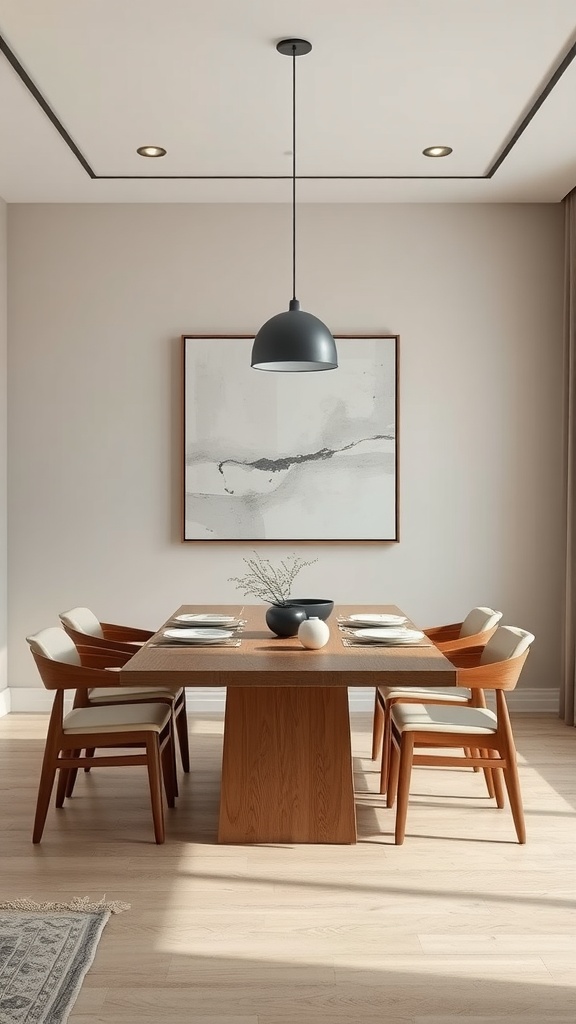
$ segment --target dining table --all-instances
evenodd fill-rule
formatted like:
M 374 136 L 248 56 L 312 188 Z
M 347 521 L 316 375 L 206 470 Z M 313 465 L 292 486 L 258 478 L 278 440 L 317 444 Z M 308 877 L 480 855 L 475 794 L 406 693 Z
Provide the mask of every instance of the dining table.
M 395 685 L 421 687 L 456 686 L 455 666 L 424 636 L 413 646 L 355 645 L 354 637 L 339 625 L 351 615 L 374 614 L 404 615 L 395 605 L 337 605 L 327 621 L 331 635 L 322 649 L 304 649 L 297 636 L 281 639 L 270 632 L 265 621 L 266 605 L 182 605 L 119 671 L 119 685 L 134 687 L 226 687 L 218 834 L 219 844 L 269 844 L 273 843 L 354 844 L 357 839 L 348 689 Z M 223 614 L 242 621 L 234 639 L 206 646 L 185 643 L 165 636 L 166 628 L 182 623 L 184 616 Z

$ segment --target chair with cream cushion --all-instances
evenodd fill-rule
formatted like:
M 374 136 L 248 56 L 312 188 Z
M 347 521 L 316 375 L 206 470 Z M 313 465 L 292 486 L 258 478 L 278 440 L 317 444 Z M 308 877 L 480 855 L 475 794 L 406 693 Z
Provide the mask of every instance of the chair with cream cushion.
M 92 642 L 92 646 L 110 649 L 134 651 L 155 634 L 151 631 L 139 628 L 111 623 L 101 622 L 93 612 L 87 607 L 79 606 L 62 613 L 60 617 L 62 624 L 69 636 L 81 643 L 85 643 L 85 637 L 89 636 Z
M 481 691 L 474 693 L 465 688 L 428 688 L 421 690 L 411 687 L 383 687 L 376 687 L 373 724 L 372 759 L 376 759 L 382 749 L 382 759 L 380 783 L 380 792 L 386 792 L 390 752 L 389 709 L 400 700 L 412 702 L 473 704 L 479 706 L 486 706 Z M 462 622 L 426 629 L 425 634 L 447 657 L 469 648 L 485 644 L 494 633 L 503 613 L 488 607 L 478 607 L 471 610 Z M 486 770 L 485 775 L 490 795 L 494 795 L 491 773 Z
M 471 610 L 462 622 L 425 629 L 425 633 L 443 653 L 449 654 L 468 648 L 472 639 L 475 646 L 485 643 L 491 637 L 502 618 L 502 613 L 489 607 L 480 606 Z
M 457 654 L 451 659 L 457 668 L 457 684 L 473 691 L 495 690 L 496 713 L 482 706 L 398 702 L 390 709 L 392 752 L 386 804 L 391 807 L 398 796 L 395 833 L 395 844 L 402 844 L 404 837 L 412 765 L 439 766 L 457 766 L 473 763 L 479 767 L 502 770 L 519 843 L 525 843 L 526 837 L 514 742 L 504 691 L 515 688 L 534 638 L 533 634 L 513 626 L 500 626 L 486 645 Z M 413 750 L 423 747 L 482 749 L 471 758 L 434 753 L 416 754 Z
M 146 640 L 155 635 L 147 630 L 101 622 L 89 608 L 79 606 L 61 613 L 59 617 L 63 627 L 79 649 L 89 647 L 109 652 L 123 651 L 131 657 Z M 160 688 L 155 690 L 143 688 L 115 688 L 105 687 L 87 690 L 79 695 L 82 699 L 82 706 L 101 706 L 143 702 L 158 702 L 170 704 L 173 712 L 175 732 L 177 736 L 184 773 L 190 772 L 190 760 L 185 689 Z
M 41 774 L 33 833 L 33 843 L 40 843 L 56 774 L 59 770 L 56 805 L 62 808 L 66 792 L 69 774 L 86 765 L 101 767 L 143 765 L 147 766 L 156 843 L 163 843 L 165 834 L 162 789 L 163 776 L 168 806 L 174 806 L 175 778 L 171 707 L 167 704 L 157 702 L 91 707 L 77 707 L 64 715 L 64 694 L 66 690 L 85 691 L 103 686 L 108 687 L 111 675 L 102 665 L 113 659 L 113 655 L 102 652 L 80 654 L 73 642 L 60 627 L 49 627 L 27 638 L 44 686 L 56 691 L 49 724 Z M 98 757 L 88 756 L 88 749 L 125 748 L 140 748 L 136 753 L 106 754 Z M 80 756 L 85 748 L 87 756 Z

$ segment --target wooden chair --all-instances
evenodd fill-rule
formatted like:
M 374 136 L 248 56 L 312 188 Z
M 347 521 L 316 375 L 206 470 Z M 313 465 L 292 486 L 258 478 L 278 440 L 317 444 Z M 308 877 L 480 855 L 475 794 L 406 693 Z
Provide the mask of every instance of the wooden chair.
M 84 766 L 99 767 L 145 765 L 148 771 L 155 839 L 158 844 L 163 843 L 165 836 L 162 785 L 163 776 L 168 806 L 174 807 L 175 780 L 171 706 L 159 702 L 75 708 L 64 716 L 64 694 L 66 690 L 83 691 L 109 685 L 111 675 L 104 666 L 114 660 L 114 654 L 87 650 L 80 654 L 73 642 L 60 627 L 51 627 L 27 637 L 44 686 L 56 691 L 49 724 L 41 774 L 33 833 L 33 843 L 40 843 L 56 774 L 59 770 L 56 805 L 62 808 L 69 781 L 69 774 Z M 87 753 L 96 748 L 136 748 L 140 752 L 98 756 Z M 80 756 L 83 749 L 87 751 L 86 756 Z
M 519 843 L 525 843 L 526 837 L 514 742 L 504 691 L 514 690 L 534 639 L 532 634 L 515 626 L 499 626 L 486 645 L 454 655 L 452 659 L 458 670 L 457 684 L 473 691 L 495 690 L 496 714 L 485 707 L 425 703 L 415 704 L 398 702 L 390 710 L 392 751 L 386 803 L 391 808 L 398 796 L 395 832 L 395 844 L 403 844 L 412 765 L 441 766 L 459 766 L 472 763 L 483 768 L 502 770 Z M 415 748 L 443 748 L 462 747 L 474 750 L 480 742 L 482 749 L 471 758 L 433 753 L 415 754 Z M 504 804 L 502 795 L 497 793 L 497 805 L 501 808 Z
M 476 706 L 486 706 L 481 691 L 473 692 L 466 688 L 428 688 L 421 690 L 411 687 L 376 687 L 373 724 L 372 759 L 376 759 L 381 749 L 382 753 L 380 792 L 385 793 L 387 785 L 391 745 L 389 716 L 390 708 L 397 702 L 455 703 Z M 472 647 L 484 645 L 494 633 L 503 613 L 487 607 L 477 607 L 472 610 L 462 622 L 426 629 L 425 634 L 447 657 Z M 489 794 L 495 796 L 491 772 L 485 771 L 485 776 Z
M 152 632 L 127 626 L 100 622 L 90 609 L 83 607 L 76 607 L 60 614 L 59 618 L 65 631 L 78 647 L 83 648 L 87 646 L 106 652 L 122 651 L 131 657 L 145 641 L 153 636 Z M 107 686 L 81 691 L 82 706 L 107 706 L 123 704 L 158 702 L 171 705 L 174 727 L 178 740 L 183 771 L 189 773 L 190 763 L 188 728 L 185 688 L 175 690 L 168 688 L 150 689 L 142 688 L 116 688 Z
M 73 632 L 79 634 L 81 643 L 85 642 L 84 637 L 89 635 L 92 639 L 92 646 L 105 649 L 127 650 L 133 653 L 144 643 L 154 635 L 153 631 L 123 625 L 101 622 L 91 610 L 85 607 L 78 606 L 60 614 L 61 622 L 67 633 L 74 639 Z

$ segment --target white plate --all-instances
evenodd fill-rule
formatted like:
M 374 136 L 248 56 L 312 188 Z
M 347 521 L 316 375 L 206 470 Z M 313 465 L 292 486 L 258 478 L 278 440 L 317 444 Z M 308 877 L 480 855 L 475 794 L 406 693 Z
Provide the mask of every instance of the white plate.
M 233 632 L 229 630 L 202 628 L 180 628 L 168 629 L 164 631 L 163 636 L 173 639 L 189 642 L 194 641 L 220 640 L 229 638 L 233 636 Z
M 236 620 L 235 616 L 209 613 L 188 613 L 175 616 L 174 621 L 189 623 L 205 623 L 206 625 L 227 624 L 235 622 Z
M 410 629 L 370 628 L 365 629 L 358 629 L 353 632 L 358 638 L 379 641 L 388 641 L 396 643 L 403 642 L 413 642 L 424 638 L 424 633 L 420 631 Z
M 350 621 L 356 622 L 360 624 L 374 624 L 375 626 L 392 625 L 401 625 L 407 622 L 407 618 L 401 615 L 382 613 L 368 613 L 364 614 L 353 614 L 348 617 Z

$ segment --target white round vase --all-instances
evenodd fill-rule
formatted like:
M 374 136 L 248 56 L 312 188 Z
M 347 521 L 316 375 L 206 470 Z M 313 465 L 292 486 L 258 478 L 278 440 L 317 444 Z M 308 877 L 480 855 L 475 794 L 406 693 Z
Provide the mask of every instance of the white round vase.
M 301 623 L 298 629 L 298 639 L 306 649 L 319 649 L 325 646 L 329 640 L 330 632 L 329 628 L 326 622 L 317 617 L 311 617 Z

